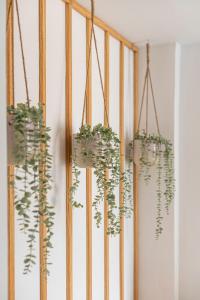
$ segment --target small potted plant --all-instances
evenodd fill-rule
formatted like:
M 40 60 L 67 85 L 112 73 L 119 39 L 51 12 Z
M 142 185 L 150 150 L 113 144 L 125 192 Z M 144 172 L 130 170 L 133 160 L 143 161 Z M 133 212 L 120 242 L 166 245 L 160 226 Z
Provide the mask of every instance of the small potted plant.
M 156 234 L 156 238 L 160 238 L 159 237 L 163 230 L 162 222 L 163 220 L 162 209 L 164 205 L 168 214 L 170 205 L 174 198 L 175 190 L 174 167 L 174 161 L 173 146 L 170 140 L 164 137 L 160 134 L 160 130 L 159 126 L 158 117 L 155 101 L 153 88 L 150 71 L 149 48 L 149 44 L 147 44 L 147 66 L 144 84 L 143 93 L 140 111 L 140 115 L 138 125 L 138 129 L 135 135 L 133 140 L 130 144 L 131 155 L 131 159 L 138 168 L 140 176 L 143 176 L 146 183 L 149 183 L 152 177 L 153 170 L 156 170 L 157 180 L 156 178 L 157 188 L 156 192 L 157 194 L 157 201 Z M 149 85 L 151 88 L 151 93 L 157 128 L 157 133 L 150 134 L 148 131 L 148 114 L 149 108 L 148 108 L 150 96 L 149 95 Z M 140 126 L 144 103 L 145 103 L 145 94 L 146 96 L 146 126 L 145 130 L 140 131 Z M 165 201 L 163 205 L 163 197 Z
M 131 170 L 122 173 L 120 167 L 120 141 L 117 134 L 112 129 L 109 125 L 109 121 L 105 95 L 103 87 L 103 78 L 100 66 L 97 43 L 94 26 L 94 1 L 91 1 L 91 16 L 92 24 L 89 51 L 89 56 L 86 74 L 86 79 L 85 94 L 82 117 L 82 124 L 80 130 L 73 137 L 73 152 L 72 156 L 73 164 L 73 182 L 71 188 L 71 201 L 73 206 L 77 208 L 83 206 L 76 199 L 76 193 L 79 183 L 80 168 L 94 168 L 94 174 L 96 177 L 97 193 L 92 203 L 95 212 L 94 216 L 98 228 L 100 226 L 102 219 L 102 214 L 100 208 L 100 204 L 106 200 L 108 204 L 108 224 L 107 233 L 113 235 L 119 234 L 121 230 L 120 225 L 120 218 L 123 216 L 130 216 L 133 209 L 133 203 L 131 193 Z M 98 62 L 98 68 L 101 84 L 102 93 L 103 95 L 105 116 L 108 126 L 106 127 L 101 124 L 92 127 L 88 124 L 84 124 L 84 119 L 86 111 L 87 95 L 87 87 L 89 72 L 92 43 L 92 36 L 94 37 L 95 49 Z M 119 186 L 120 182 L 123 182 L 123 204 L 119 205 L 116 200 L 115 189 Z M 109 176 L 107 176 L 107 169 L 109 172 Z
M 31 106 L 31 102 L 29 96 L 28 82 L 27 77 L 22 35 L 18 2 L 17 0 L 15 6 L 17 17 L 17 21 L 20 39 L 20 43 L 23 66 L 25 88 L 26 92 L 26 99 L 15 105 L 8 106 L 8 164 L 14 166 L 14 172 L 9 179 L 9 183 L 14 189 L 14 203 L 18 219 L 19 229 L 26 235 L 27 253 L 24 259 L 24 274 L 28 274 L 31 270 L 36 261 L 35 247 L 37 235 L 39 235 L 39 224 L 45 224 L 46 230 L 46 234 L 43 240 L 45 266 L 42 266 L 43 270 L 48 272 L 49 256 L 52 245 L 54 218 L 54 208 L 47 200 L 48 193 L 51 188 L 52 180 L 51 174 L 52 162 L 52 157 L 49 150 L 50 146 L 50 129 L 43 122 L 43 111 L 41 105 L 35 106 Z M 13 4 L 13 1 L 11 1 L 10 8 Z M 9 12 L 8 17 L 11 17 Z
M 28 252 L 24 260 L 24 273 L 26 274 L 31 271 L 31 267 L 35 264 L 35 256 L 34 252 L 36 239 L 39 229 L 40 217 L 43 217 L 47 230 L 47 234 L 44 241 L 44 245 L 46 249 L 46 255 L 48 256 L 49 251 L 52 246 L 52 242 L 54 219 L 54 207 L 48 203 L 47 198 L 48 191 L 51 189 L 51 177 L 52 157 L 49 152 L 50 134 L 49 136 L 50 128 L 43 125 L 42 116 L 42 111 L 41 107 L 30 106 L 26 103 L 19 103 L 16 107 L 12 106 L 8 107 L 9 120 L 13 120 L 7 125 L 11 128 L 13 140 L 10 145 L 8 142 L 9 152 L 13 151 L 12 156 L 13 160 L 12 162 L 15 167 L 14 177 L 10 179 L 10 184 L 14 185 L 15 199 L 15 208 L 18 216 L 19 228 L 27 237 L 27 242 Z M 14 144 L 14 150 L 12 148 Z
M 79 167 L 93 167 L 97 185 L 97 194 L 94 199 L 92 204 L 95 211 L 95 219 L 98 228 L 100 226 L 102 219 L 102 214 L 99 207 L 101 202 L 106 201 L 108 202 L 108 234 L 116 235 L 116 234 L 120 233 L 120 217 L 123 215 L 130 216 L 133 208 L 132 202 L 131 191 L 130 173 L 127 170 L 123 175 L 120 171 L 120 141 L 116 133 L 114 133 L 110 127 L 106 128 L 101 123 L 93 127 L 86 125 L 82 126 L 79 132 L 74 137 L 74 144 L 75 144 L 73 156 L 73 184 L 71 188 L 71 196 L 73 207 L 82 207 L 82 205 L 75 200 L 75 193 L 79 184 L 79 173 L 80 175 Z M 123 206 L 120 207 L 117 203 L 115 193 L 115 189 L 119 184 L 121 180 L 124 184 L 124 191 L 123 195 L 124 201 Z M 109 169 L 109 177 L 107 177 L 105 171 Z M 103 198 L 106 193 L 106 199 Z

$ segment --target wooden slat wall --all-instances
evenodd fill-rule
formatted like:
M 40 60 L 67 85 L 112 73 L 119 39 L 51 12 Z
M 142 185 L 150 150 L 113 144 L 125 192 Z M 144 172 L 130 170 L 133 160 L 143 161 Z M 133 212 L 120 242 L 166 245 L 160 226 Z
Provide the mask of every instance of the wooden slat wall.
M 109 236 L 107 235 L 108 221 L 108 205 L 106 200 L 104 203 L 104 300 L 109 300 Z M 104 78 L 105 84 L 104 82 L 106 104 L 108 116 L 109 118 L 109 76 L 110 54 L 110 50 L 109 52 L 110 46 L 110 37 L 108 32 L 106 30 L 105 35 L 105 45 L 104 54 L 105 74 Z M 104 111 L 104 125 L 108 127 L 108 121 L 106 117 L 106 111 Z M 106 176 L 110 176 L 108 171 L 105 171 L 107 172 Z M 103 197 L 106 197 L 106 193 L 105 196 Z
M 14 189 L 10 184 L 8 187 L 8 244 L 8 290 L 9 300 L 15 300 L 15 241 L 14 243 L 15 235 L 14 236 L 15 229 L 15 224 L 14 219 L 15 221 L 14 197 Z M 7 0 L 7 35 L 6 39 L 7 53 L 7 105 L 14 105 L 14 27 L 13 29 L 14 23 L 14 7 L 9 0 Z M 13 179 L 14 171 L 14 166 L 8 166 L 8 182 Z
M 134 273 L 134 300 L 139 300 L 139 227 L 138 229 L 139 222 L 139 218 L 138 197 L 138 178 L 139 176 L 137 167 L 135 164 L 134 169 L 134 220 L 134 224 L 133 222 L 134 230 L 134 269 L 133 267 Z M 134 129 L 134 133 L 136 132 L 138 124 L 138 105 L 139 101 L 138 96 L 139 98 L 138 87 L 138 52 L 134 52 L 134 63 L 133 67 L 134 71 L 134 80 L 133 84 L 134 88 L 134 94 L 133 92 L 134 97 L 133 102 L 134 100 Z
M 120 81 L 119 85 L 120 89 L 120 108 L 119 106 L 120 112 L 120 143 L 121 141 L 120 148 L 120 170 L 122 174 L 124 171 L 125 148 L 124 137 L 124 45 L 122 41 L 120 44 Z M 121 228 L 120 239 L 120 300 L 124 300 L 124 217 L 121 217 L 120 224 Z M 120 206 L 123 206 L 123 193 L 124 187 L 123 182 L 120 182 L 120 192 L 119 190 L 120 196 Z
M 66 244 L 67 242 L 66 249 L 66 258 L 67 266 L 66 266 L 67 284 L 66 283 L 67 292 L 66 290 L 67 300 L 73 300 L 73 267 L 72 263 L 73 259 L 73 245 L 72 234 L 73 230 L 72 225 L 72 208 L 70 200 L 70 188 L 72 184 L 72 164 L 71 160 L 72 148 L 72 10 L 71 6 L 68 2 L 66 5 L 66 187 L 67 191 L 66 208 L 66 219 L 67 229 Z
M 69 192 L 72 182 L 72 164 L 71 160 L 72 146 L 72 8 L 84 16 L 87 20 L 87 60 L 88 58 L 88 40 L 91 27 L 90 12 L 76 2 L 68 0 L 65 0 L 66 22 L 65 20 L 66 28 L 66 185 L 67 189 L 66 204 L 66 230 L 67 242 L 66 253 L 67 263 L 66 267 L 67 281 L 67 288 L 66 292 L 67 300 L 73 300 L 73 244 L 72 239 L 73 227 L 72 210 Z M 121 150 L 121 171 L 124 171 L 124 47 L 127 47 L 134 52 L 134 128 L 136 128 L 138 117 L 138 50 L 134 45 L 121 35 L 98 18 L 95 18 L 95 24 L 105 31 L 105 86 L 104 86 L 108 110 L 109 112 L 109 35 L 120 41 L 120 128 Z M 46 123 L 46 40 L 46 0 L 39 0 L 39 52 L 40 100 L 44 109 L 44 114 L 43 119 Z M 87 170 L 86 181 L 87 202 L 86 213 L 86 236 L 87 240 L 86 244 L 87 250 L 86 265 L 87 269 L 86 280 L 86 300 L 92 300 L 92 208 L 91 203 L 92 199 L 92 175 L 91 170 Z M 14 216 L 13 191 L 9 186 L 8 193 L 9 210 L 8 212 L 9 222 L 9 300 L 14 300 L 15 296 L 14 281 Z M 135 206 L 134 218 L 134 300 L 138 300 L 138 257 L 139 253 L 138 244 L 138 172 L 135 168 L 134 175 L 134 208 Z M 8 104 L 12 104 L 14 100 L 13 55 L 13 16 L 12 15 L 8 24 L 7 37 L 7 86 Z M 107 235 L 107 205 L 105 201 L 104 210 L 104 300 L 109 300 L 109 238 Z M 124 220 L 122 217 L 121 221 L 122 231 L 120 237 L 120 300 L 124 300 Z M 87 89 L 88 96 L 86 114 L 87 122 L 91 124 L 92 120 L 91 88 L 91 75 L 90 73 Z M 41 269 L 40 274 L 40 300 L 47 300 L 47 279 Z M 40 253 L 41 265 L 43 265 L 42 259 L 43 255 L 42 241 L 45 234 L 45 229 L 42 225 L 40 229 Z M 120 201 L 122 201 L 123 184 L 120 184 Z M 13 168 L 9 166 L 9 175 L 12 175 Z M 105 119 L 105 111 L 104 114 L 104 125 L 108 125 Z
M 86 299 L 88 300 L 92 300 L 92 170 L 91 168 L 87 168 L 86 173 Z M 88 74 L 87 89 L 86 114 L 86 123 L 92 125 L 92 106 L 91 87 L 92 89 L 91 82 L 91 65 L 92 57 L 90 57 L 89 72 Z M 91 33 L 91 21 L 90 19 L 86 19 L 86 67 L 87 69 L 89 58 L 89 49 Z
M 43 110 L 43 123 L 45 126 L 46 122 L 46 0 L 39 0 L 39 100 L 42 106 Z M 45 254 L 44 252 L 45 250 L 43 241 L 46 235 L 46 227 L 43 221 L 42 217 L 41 216 L 40 229 L 40 300 L 47 300 L 47 276 L 45 271 L 44 273 L 44 270 L 46 262 L 44 256 L 45 258 Z

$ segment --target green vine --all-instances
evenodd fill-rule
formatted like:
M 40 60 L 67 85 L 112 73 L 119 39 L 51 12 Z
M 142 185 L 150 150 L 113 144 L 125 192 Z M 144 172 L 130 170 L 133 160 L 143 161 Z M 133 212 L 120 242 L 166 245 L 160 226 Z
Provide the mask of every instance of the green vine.
M 48 272 L 49 259 L 52 242 L 54 219 L 54 207 L 47 202 L 47 195 L 51 188 L 51 184 L 52 180 L 51 175 L 52 161 L 52 157 L 49 152 L 50 137 L 49 133 L 51 129 L 43 125 L 42 116 L 42 109 L 40 105 L 37 107 L 34 106 L 30 107 L 26 104 L 19 103 L 16 107 L 8 106 L 9 121 L 10 119 L 9 126 L 12 126 L 13 130 L 13 141 L 14 145 L 12 154 L 14 158 L 15 172 L 14 177 L 10 180 L 10 184 L 14 185 L 15 197 L 15 206 L 18 217 L 19 225 L 20 230 L 27 236 L 27 253 L 24 259 L 24 274 L 28 274 L 31 270 L 36 261 L 35 249 L 36 239 L 39 232 L 39 224 L 44 223 L 46 227 L 46 236 L 43 241 L 45 266 L 42 266 L 44 271 Z
M 155 163 L 157 172 L 157 191 L 156 189 L 157 197 L 157 206 L 156 229 L 156 238 L 158 239 L 161 234 L 163 230 L 162 222 L 163 218 L 162 210 L 163 204 L 168 215 L 169 211 L 169 208 L 174 198 L 175 192 L 174 164 L 174 157 L 172 143 L 160 135 L 148 135 L 144 133 L 137 133 L 134 138 L 133 142 L 130 145 L 134 153 L 134 143 L 140 141 L 140 148 L 139 150 L 141 154 L 139 161 L 139 165 L 140 175 L 143 176 L 145 182 L 148 184 L 152 177 L 151 173 L 151 169 L 152 165 L 148 160 L 146 156 L 148 149 L 148 145 L 155 145 L 156 149 L 155 158 Z M 165 199 L 164 205 L 163 203 L 163 199 Z
M 131 170 L 122 173 L 120 170 L 120 141 L 116 133 L 113 132 L 111 128 L 106 128 L 101 123 L 92 128 L 88 124 L 81 127 L 75 138 L 81 149 L 81 154 L 79 153 L 83 158 L 93 162 L 94 173 L 96 177 L 97 193 L 92 204 L 95 212 L 94 217 L 95 218 L 97 227 L 99 228 L 102 222 L 102 213 L 99 205 L 105 200 L 108 204 L 108 226 L 107 233 L 111 235 L 115 235 L 120 233 L 120 218 L 123 216 L 129 217 L 132 213 L 133 207 L 133 203 L 131 193 Z M 71 189 L 71 197 L 72 205 L 77 208 L 83 205 L 75 200 L 75 195 L 79 185 L 79 177 L 80 173 L 79 166 L 77 162 L 76 149 L 74 149 L 73 160 L 73 183 Z M 123 206 L 118 205 L 116 200 L 115 189 L 119 186 L 120 182 L 123 183 Z M 91 144 L 91 147 L 82 147 L 82 143 Z M 105 170 L 109 170 L 109 175 L 108 177 Z M 94 146 L 95 150 L 92 147 L 92 141 Z

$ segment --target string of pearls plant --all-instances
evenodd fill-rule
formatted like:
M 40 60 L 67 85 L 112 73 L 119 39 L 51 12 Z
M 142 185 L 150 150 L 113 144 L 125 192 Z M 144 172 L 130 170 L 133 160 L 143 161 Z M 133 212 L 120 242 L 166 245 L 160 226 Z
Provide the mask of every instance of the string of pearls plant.
M 12 152 L 10 157 L 12 161 L 11 163 L 15 165 L 15 170 L 14 177 L 10 179 L 10 184 L 14 186 L 15 198 L 15 202 L 14 203 L 18 217 L 20 231 L 24 233 L 27 238 L 26 242 L 28 250 L 24 260 L 24 274 L 29 273 L 36 262 L 36 256 L 35 251 L 37 235 L 39 234 L 39 228 L 40 222 L 44 222 L 46 229 L 46 236 L 43 241 L 45 266 L 43 266 L 44 270 L 48 272 L 48 270 L 50 251 L 53 246 L 52 243 L 54 219 L 54 207 L 48 203 L 47 198 L 48 191 L 51 190 L 51 186 L 52 180 L 51 175 L 52 161 L 52 157 L 49 152 L 50 138 L 50 128 L 43 125 L 42 116 L 42 110 L 41 106 L 36 107 L 21 103 L 15 107 L 11 106 L 8 107 L 9 129 L 13 132 L 11 137 L 13 144 L 10 144 Z
M 97 227 L 100 227 L 102 220 L 102 213 L 100 207 L 102 202 L 107 201 L 108 205 L 108 226 L 107 233 L 113 235 L 120 234 L 120 218 L 123 216 L 130 217 L 133 210 L 133 202 L 131 192 L 131 171 L 129 170 L 123 173 L 120 172 L 120 141 L 116 133 L 113 132 L 111 128 L 106 128 L 101 123 L 93 127 L 87 125 L 83 125 L 78 133 L 74 136 L 73 143 L 73 183 L 71 189 L 71 197 L 72 205 L 77 208 L 84 207 L 81 203 L 75 199 L 77 190 L 80 182 L 79 180 L 80 168 L 89 167 L 93 167 L 96 178 L 97 189 L 97 193 L 92 203 L 95 212 L 94 219 L 95 217 Z M 123 196 L 123 204 L 121 207 L 117 202 L 115 190 L 122 181 L 124 185 Z M 109 170 L 109 176 L 106 175 L 106 170 Z
M 144 131 L 143 133 L 137 133 L 134 138 L 134 141 L 130 143 L 130 147 L 132 148 L 133 152 L 133 159 L 135 163 L 139 168 L 139 172 L 141 176 L 143 176 L 145 182 L 148 184 L 152 177 L 152 170 L 155 165 L 157 177 L 156 181 L 157 187 L 156 191 L 157 197 L 157 205 L 156 228 L 156 238 L 158 239 L 163 230 L 163 224 L 162 226 L 163 217 L 162 210 L 164 206 L 168 215 L 169 211 L 169 208 L 174 198 L 175 190 L 174 167 L 174 159 L 173 148 L 172 144 L 169 140 L 165 138 L 160 135 L 152 134 L 147 135 Z M 164 204 L 163 203 L 163 198 L 164 200 Z

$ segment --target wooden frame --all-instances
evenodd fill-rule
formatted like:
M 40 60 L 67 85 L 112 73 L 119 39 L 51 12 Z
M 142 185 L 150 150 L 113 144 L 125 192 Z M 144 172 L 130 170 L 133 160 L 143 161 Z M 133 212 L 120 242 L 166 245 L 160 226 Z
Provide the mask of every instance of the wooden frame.
M 88 300 L 92 300 L 92 169 L 87 167 L 86 172 L 86 299 Z M 86 109 L 86 123 L 92 125 L 92 110 L 91 91 L 92 93 L 91 86 L 92 88 L 91 81 L 91 72 L 92 52 L 90 55 L 90 40 L 92 27 L 91 26 L 91 21 L 90 19 L 86 19 L 86 69 L 89 61 L 89 70 L 86 90 L 87 94 Z
M 107 201 L 104 201 L 104 300 L 109 300 L 109 237 L 107 233 L 108 223 L 108 205 Z M 106 30 L 104 40 L 105 38 L 104 53 L 104 66 L 105 64 L 104 88 L 106 104 L 108 116 L 109 119 L 109 74 L 110 76 L 109 67 L 110 61 L 109 57 L 110 55 L 110 36 L 108 32 Z M 106 114 L 106 111 L 104 111 L 104 125 L 108 127 L 108 122 Z M 109 172 L 107 170 L 106 173 L 107 178 L 109 176 Z M 104 198 L 106 197 L 106 193 L 105 192 Z
M 72 184 L 72 164 L 71 160 L 72 148 L 72 10 L 71 6 L 68 2 L 66 5 L 66 66 L 66 117 L 66 134 L 66 186 L 67 190 L 66 207 L 66 222 L 67 226 L 66 239 L 67 243 L 66 254 L 66 263 L 67 263 L 66 267 L 67 281 L 66 289 L 67 300 L 73 300 L 73 242 L 72 235 L 73 229 L 72 224 L 73 226 L 72 219 L 72 208 L 70 198 L 70 188 Z
M 46 0 L 39 0 L 39 100 L 42 106 L 43 110 L 43 124 L 46 125 Z M 46 268 L 45 252 L 44 243 L 44 239 L 46 236 L 46 227 L 44 223 L 43 222 L 43 218 L 45 218 L 41 216 L 40 229 L 39 227 L 40 239 L 39 237 L 40 243 L 40 299 L 43 300 L 47 300 L 47 275 L 45 271 L 44 272 L 44 268 Z M 43 172 L 43 166 L 42 168 L 41 166 L 42 170 Z
M 78 12 L 87 19 L 87 42 L 91 27 L 91 19 L 89 11 L 75 1 L 64 0 L 66 13 L 66 117 L 66 184 L 68 192 L 66 198 L 66 219 L 67 227 L 66 232 L 67 242 L 66 261 L 67 285 L 67 300 L 73 300 L 73 245 L 72 236 L 73 228 L 72 209 L 70 199 L 69 191 L 72 181 L 72 165 L 71 161 L 72 143 L 72 9 Z M 134 55 L 134 126 L 136 130 L 138 115 L 138 51 L 137 47 L 112 28 L 95 16 L 94 23 L 104 31 L 105 35 L 105 95 L 109 112 L 109 37 L 112 36 L 120 42 L 120 135 L 122 143 L 121 146 L 121 171 L 124 168 L 123 161 L 124 154 L 123 149 L 124 138 L 123 134 L 124 124 L 124 84 L 124 47 L 127 47 L 133 51 Z M 39 0 L 39 35 L 40 57 L 39 65 L 40 85 L 40 99 L 44 109 L 43 120 L 46 121 L 46 114 L 45 110 L 46 106 L 46 28 L 46 0 Z M 87 242 L 87 289 L 87 300 L 92 300 L 92 211 L 91 206 L 92 184 L 91 171 L 87 169 L 86 191 L 87 189 L 87 226 L 86 230 Z M 9 300 L 15 300 L 15 281 L 14 258 L 14 200 L 13 189 L 8 186 L 8 217 L 9 221 L 8 225 L 9 231 L 9 259 L 8 263 L 9 269 Z M 8 104 L 14 104 L 14 90 L 13 53 L 14 49 L 13 42 L 13 14 L 11 11 L 7 32 L 7 94 Z M 139 270 L 138 261 L 139 257 L 138 238 L 138 171 L 134 167 L 134 205 L 135 209 L 134 214 L 134 300 L 138 300 L 138 280 Z M 107 235 L 107 206 L 105 203 L 104 211 L 104 300 L 109 300 L 109 238 Z M 120 300 L 124 300 L 124 232 L 123 229 L 120 238 Z M 46 276 L 40 271 L 40 300 L 47 300 L 47 281 Z M 88 92 L 87 110 L 87 122 L 91 123 L 92 119 L 91 96 L 91 73 L 87 88 Z M 42 225 L 40 228 L 40 253 L 41 265 L 43 256 L 42 241 L 45 235 L 45 229 Z M 13 173 L 13 167 L 8 167 L 10 177 Z M 121 222 L 122 230 L 124 225 L 124 221 L 122 217 Z M 123 189 L 123 184 L 120 187 L 120 196 Z M 104 124 L 107 125 L 104 112 Z M 11 1 L 7 0 L 7 7 Z M 87 60 L 88 58 L 88 45 L 87 47 Z
M 139 200 L 138 191 L 138 179 L 139 177 L 138 168 L 135 164 L 134 167 L 134 223 L 133 221 L 134 227 L 134 268 L 133 266 L 134 274 L 134 300 L 138 300 L 139 298 L 139 207 L 138 198 Z M 134 63 L 133 67 L 134 71 L 134 80 L 133 84 L 134 88 L 134 94 L 133 92 L 134 98 L 134 134 L 136 133 L 138 124 L 138 110 L 139 98 L 139 94 L 138 71 L 139 68 L 138 63 L 138 52 L 134 52 Z
M 125 148 L 124 137 L 124 44 L 122 41 L 120 44 L 120 77 L 119 81 L 120 92 L 119 90 L 120 98 L 120 103 L 119 107 L 120 111 L 120 143 L 120 170 L 122 174 L 124 171 Z M 124 215 L 120 220 L 121 231 L 120 236 L 120 300 L 124 300 Z M 120 183 L 120 191 L 119 189 L 120 197 L 120 206 L 123 206 L 123 197 L 124 185 L 122 181 Z
M 8 299 L 13 300 L 15 299 L 15 232 L 15 218 L 14 197 L 14 189 L 9 183 L 13 178 L 14 174 L 14 166 L 8 166 Z M 6 68 L 7 74 L 7 105 L 14 105 L 14 11 L 14 7 L 10 0 L 7 0 L 7 33 L 6 40 L 7 60 L 6 64 L 7 64 Z

